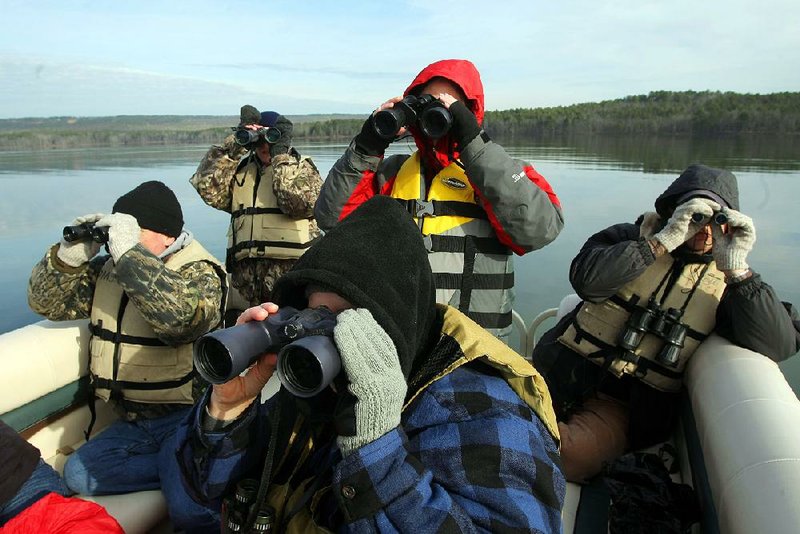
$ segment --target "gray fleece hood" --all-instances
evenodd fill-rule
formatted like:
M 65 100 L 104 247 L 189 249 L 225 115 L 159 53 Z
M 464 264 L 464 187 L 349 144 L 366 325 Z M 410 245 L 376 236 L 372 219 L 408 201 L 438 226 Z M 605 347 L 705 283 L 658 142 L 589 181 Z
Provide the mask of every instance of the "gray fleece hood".
M 729 171 L 710 167 L 700 164 L 692 164 L 685 170 L 681 174 L 655 201 L 655 209 L 662 218 L 668 219 L 675 207 L 676 201 L 685 194 L 694 190 L 706 190 L 711 191 L 726 201 L 729 207 L 735 210 L 739 211 L 739 196 L 737 179 L 734 174 Z

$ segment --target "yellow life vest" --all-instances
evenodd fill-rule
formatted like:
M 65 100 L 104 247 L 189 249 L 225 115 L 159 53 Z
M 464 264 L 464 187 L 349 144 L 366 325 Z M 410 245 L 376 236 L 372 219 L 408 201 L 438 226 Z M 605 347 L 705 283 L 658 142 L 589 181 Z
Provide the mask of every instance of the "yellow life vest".
M 436 305 L 445 315 L 441 334 L 454 339 L 463 355 L 419 388 L 403 407 L 404 412 L 424 390 L 435 382 L 468 362 L 480 360 L 497 370 L 509 385 L 543 422 L 557 444 L 560 438 L 551 398 L 544 379 L 529 362 L 456 309 L 448 306 Z M 332 489 L 329 485 L 317 490 L 310 497 L 306 494 L 314 480 L 308 479 L 297 481 L 292 479 L 312 453 L 315 446 L 312 439 L 298 441 L 303 423 L 301 417 L 294 424 L 289 441 L 282 451 L 295 451 L 296 460 L 292 459 L 292 475 L 286 484 L 272 484 L 268 490 L 266 502 L 276 510 L 276 525 L 282 524 L 285 514 L 299 506 L 298 511 L 287 521 L 285 533 L 329 532 L 331 531 L 316 524 L 313 518 L 321 500 Z M 280 461 L 279 466 L 289 460 L 286 453 Z
M 422 174 L 419 152 L 414 152 L 400 167 L 388 194 L 401 202 L 414 218 L 420 228 L 429 256 L 429 261 L 434 275 L 437 302 L 454 306 L 482 326 L 501 338 L 510 334 L 512 318 L 514 275 L 511 250 L 499 241 L 484 209 L 479 203 L 475 191 L 461 166 L 454 162 L 441 170 L 431 179 L 428 186 Z
M 263 172 L 258 171 L 260 166 L 253 155 L 235 175 L 232 192 L 231 215 L 231 223 L 228 233 L 228 245 L 227 256 L 237 261 L 248 258 L 297 259 L 314 243 L 312 234 L 310 218 L 295 219 L 283 213 L 280 209 L 273 188 L 273 166 L 267 166 Z M 301 161 L 309 158 L 302 156 Z
M 127 296 L 117 279 L 113 261 L 108 260 L 99 274 L 95 289 L 90 318 L 90 369 L 94 382 L 96 396 L 107 401 L 111 395 L 111 388 L 119 388 L 124 399 L 138 403 L 192 404 L 192 379 L 194 375 L 191 343 L 175 346 L 168 345 L 161 341 L 133 304 L 129 304 Z M 164 265 L 171 270 L 177 270 L 183 265 L 197 261 L 206 261 L 216 266 L 219 273 L 223 272 L 219 262 L 196 241 L 191 241 L 186 247 L 171 255 Z
M 635 376 L 655 389 L 668 392 L 678 391 L 681 387 L 684 368 L 699 344 L 715 328 L 716 310 L 725 287 L 724 276 L 713 263 L 679 263 L 669 254 L 660 257 L 637 278 L 620 289 L 617 294 L 600 303 L 584 302 L 572 323 L 560 338 L 560 342 L 598 365 L 608 365 L 608 370 L 618 377 L 627 374 Z M 664 338 L 649 331 L 644 334 L 638 347 L 632 353 L 622 350 L 618 345 L 629 318 L 639 308 L 646 308 L 652 295 L 662 313 L 671 308 L 684 310 L 679 322 L 687 326 L 687 332 L 675 366 L 664 365 L 657 357 L 665 345 Z M 678 268 L 681 273 L 673 273 Z M 670 329 L 669 323 L 664 332 Z

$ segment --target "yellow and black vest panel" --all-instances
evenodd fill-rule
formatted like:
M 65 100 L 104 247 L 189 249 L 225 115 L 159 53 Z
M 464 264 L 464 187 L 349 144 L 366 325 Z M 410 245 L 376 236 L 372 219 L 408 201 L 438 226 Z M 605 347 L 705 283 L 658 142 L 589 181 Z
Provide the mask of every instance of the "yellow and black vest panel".
M 463 169 L 456 163 L 452 163 L 440 171 L 427 183 L 422 174 L 419 152 L 415 152 L 402 164 L 388 194 L 399 201 L 415 219 L 423 236 L 434 276 L 437 302 L 456 307 L 482 326 L 498 336 L 504 337 L 510 333 L 512 320 L 514 273 L 510 250 L 500 242 Z

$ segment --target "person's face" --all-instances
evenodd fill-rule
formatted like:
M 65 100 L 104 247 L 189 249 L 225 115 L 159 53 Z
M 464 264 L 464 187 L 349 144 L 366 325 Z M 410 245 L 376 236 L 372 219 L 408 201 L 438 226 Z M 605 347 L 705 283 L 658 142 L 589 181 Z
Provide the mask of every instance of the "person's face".
M 713 243 L 711 224 L 707 224 L 699 230 L 696 234 L 685 243 L 685 248 L 692 253 L 701 255 L 711 252 Z
M 261 142 L 254 150 L 255 154 L 264 165 L 268 165 L 271 163 L 270 146 L 267 142 Z
M 310 294 L 308 298 L 308 308 L 317 308 L 321 306 L 325 306 L 334 313 L 338 313 L 347 309 L 353 308 L 353 305 L 342 297 L 335 293 L 329 292 L 316 291 Z
M 466 97 L 461 90 L 459 86 L 449 80 L 442 78 L 434 78 L 423 87 L 421 94 L 429 94 L 435 96 L 442 94 L 447 94 L 451 96 L 456 100 L 466 102 Z
M 157 256 L 164 252 L 167 248 L 175 242 L 176 238 L 155 232 L 148 229 L 141 229 L 140 242 L 148 251 Z

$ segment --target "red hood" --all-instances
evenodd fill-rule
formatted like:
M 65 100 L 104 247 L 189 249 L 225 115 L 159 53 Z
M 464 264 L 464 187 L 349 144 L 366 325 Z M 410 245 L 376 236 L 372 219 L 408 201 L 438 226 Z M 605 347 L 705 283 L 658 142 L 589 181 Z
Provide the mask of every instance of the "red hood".
M 459 86 L 467 98 L 466 104 L 476 117 L 478 124 L 482 124 L 484 116 L 484 94 L 479 72 L 473 63 L 467 60 L 453 59 L 448 59 L 434 62 L 423 69 L 415 78 L 404 93 L 404 97 L 437 76 L 444 78 Z M 448 165 L 451 160 L 450 156 L 457 158 L 459 149 L 448 134 L 434 143 L 412 126 L 411 131 L 417 146 L 426 162 L 437 170 Z

